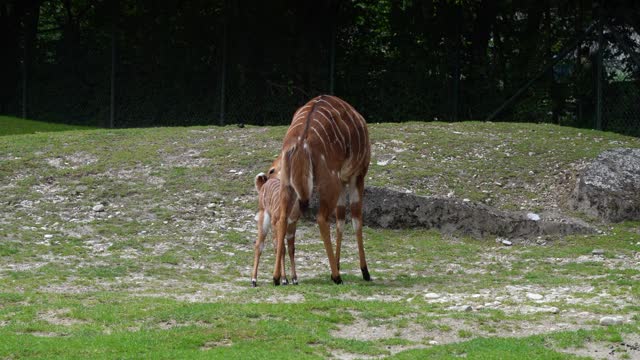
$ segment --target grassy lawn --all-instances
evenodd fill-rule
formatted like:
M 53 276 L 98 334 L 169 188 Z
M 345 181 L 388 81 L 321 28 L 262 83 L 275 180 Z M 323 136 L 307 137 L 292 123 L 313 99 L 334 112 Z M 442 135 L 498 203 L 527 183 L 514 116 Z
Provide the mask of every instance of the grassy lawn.
M 70 125 L 44 122 L 32 120 L 28 120 L 14 117 L 0 115 L 0 136 L 9 135 L 30 134 L 47 132 L 93 129 L 93 127 L 74 125 Z
M 495 238 L 475 239 L 420 229 L 393 230 L 365 228 L 365 245 L 373 282 L 361 280 L 353 231 L 346 229 L 341 268 L 345 285 L 333 285 L 316 225 L 305 221 L 299 227 L 296 246 L 299 286 L 272 287 L 269 280 L 274 258 L 270 241 L 262 258 L 257 289 L 250 286 L 257 201 L 252 182 L 256 173 L 266 170 L 279 149 L 286 127 L 244 127 L 205 127 L 69 131 L 0 136 L 0 358 L 168 358 L 276 358 L 523 359 L 574 359 L 604 356 L 629 360 L 640 354 L 634 347 L 640 340 L 640 222 L 609 225 L 586 218 L 602 231 L 597 235 L 528 239 L 504 247 Z M 640 147 L 640 139 L 609 133 L 547 125 L 467 122 L 454 124 L 412 122 L 401 124 L 370 124 L 373 158 L 367 183 L 427 195 L 445 195 L 466 198 L 503 209 L 561 212 L 576 217 L 565 204 L 580 170 L 603 150 L 618 147 Z M 622 319 L 618 325 L 603 326 L 598 323 L 606 315 Z M 604 249 L 604 256 L 593 256 L 593 249 Z

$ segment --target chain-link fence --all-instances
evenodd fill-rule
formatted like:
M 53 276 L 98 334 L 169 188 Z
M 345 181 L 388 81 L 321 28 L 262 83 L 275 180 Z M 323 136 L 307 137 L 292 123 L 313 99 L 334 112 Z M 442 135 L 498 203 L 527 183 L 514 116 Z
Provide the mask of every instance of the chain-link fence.
M 640 81 L 636 80 L 622 80 L 620 81 L 614 81 L 606 83 L 604 100 L 603 129 L 635 136 L 640 136 Z
M 20 86 L 7 112 L 43 120 L 120 127 L 238 124 L 272 125 L 288 123 L 294 111 L 311 98 L 323 93 L 333 93 L 352 103 L 370 122 L 483 120 L 541 122 L 613 131 L 640 136 L 640 66 L 635 60 L 640 37 L 632 27 L 604 25 L 602 38 L 595 22 L 584 31 L 559 33 L 547 30 L 539 46 L 523 45 L 515 35 L 509 44 L 498 43 L 506 39 L 491 39 L 482 56 L 477 56 L 458 26 L 428 39 L 427 34 L 415 37 L 432 47 L 409 42 L 414 33 L 386 33 L 383 44 L 357 43 L 359 38 L 370 33 L 370 29 L 359 30 L 352 24 L 334 34 L 326 29 L 296 37 L 283 26 L 266 35 L 245 32 L 241 22 L 225 28 L 224 10 L 210 7 L 208 16 L 178 17 L 160 12 L 150 30 L 140 25 L 144 19 L 132 15 L 119 23 L 117 29 L 96 20 L 96 31 L 83 35 L 82 41 L 72 47 L 46 33 L 34 50 L 32 59 L 24 58 Z M 194 5 L 186 9 L 199 13 L 202 9 Z M 179 29 L 169 33 L 169 24 Z M 198 18 L 198 25 L 188 22 Z M 624 30 L 624 40 L 618 32 Z M 272 37 L 284 34 L 282 39 Z

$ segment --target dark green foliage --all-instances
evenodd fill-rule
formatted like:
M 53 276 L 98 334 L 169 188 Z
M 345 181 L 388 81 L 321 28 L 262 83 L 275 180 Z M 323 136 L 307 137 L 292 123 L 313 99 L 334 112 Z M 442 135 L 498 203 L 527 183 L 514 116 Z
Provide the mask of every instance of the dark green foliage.
M 13 1 L 0 16 L 3 56 L 0 113 L 21 114 L 24 107 L 29 118 L 108 126 L 110 113 L 112 56 L 115 60 L 115 127 L 131 127 L 233 123 L 266 124 L 286 124 L 297 107 L 320 93 L 333 92 L 353 104 L 371 122 L 419 120 L 483 120 L 524 83 L 541 72 L 552 57 L 598 17 L 598 9 L 595 1 L 562 2 L 487 0 L 442 1 L 370 1 L 230 1 L 120 0 L 93 2 L 83 0 L 53 1 Z M 521 100 L 499 115 L 501 120 L 551 122 L 582 127 L 593 127 L 596 108 L 594 99 L 596 32 L 592 32 L 580 45 L 521 96 Z M 609 30 L 605 34 L 605 79 L 625 82 L 605 87 L 604 128 L 637 135 L 640 91 L 637 84 L 638 66 L 620 46 L 612 46 L 617 40 Z M 611 0 L 604 5 L 602 19 L 632 45 L 640 18 L 640 5 Z

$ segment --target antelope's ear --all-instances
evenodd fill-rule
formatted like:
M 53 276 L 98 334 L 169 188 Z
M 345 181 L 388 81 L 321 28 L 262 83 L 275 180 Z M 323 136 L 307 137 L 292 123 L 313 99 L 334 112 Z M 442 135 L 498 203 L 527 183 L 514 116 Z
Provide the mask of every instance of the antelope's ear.
M 255 187 L 257 192 L 260 192 L 260 190 L 264 184 L 268 179 L 267 175 L 261 172 L 262 173 L 257 174 L 255 178 Z

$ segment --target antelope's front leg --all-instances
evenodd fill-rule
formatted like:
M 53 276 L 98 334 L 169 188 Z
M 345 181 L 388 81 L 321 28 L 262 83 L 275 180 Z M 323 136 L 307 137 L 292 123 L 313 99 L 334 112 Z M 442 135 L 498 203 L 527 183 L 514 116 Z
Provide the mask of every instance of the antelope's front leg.
M 254 262 L 252 276 L 252 286 L 255 287 L 257 286 L 257 277 L 259 262 L 260 257 L 264 249 L 265 245 L 264 239 L 265 240 L 267 233 L 264 224 L 265 216 L 262 210 L 258 215 L 258 219 L 257 223 L 258 227 L 258 236 L 254 245 Z

